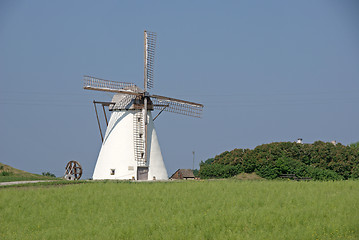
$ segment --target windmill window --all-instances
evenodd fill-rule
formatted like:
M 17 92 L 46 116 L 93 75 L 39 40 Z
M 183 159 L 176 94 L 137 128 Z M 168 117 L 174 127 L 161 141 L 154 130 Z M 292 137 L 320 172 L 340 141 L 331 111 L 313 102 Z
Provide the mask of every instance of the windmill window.
M 111 169 L 111 170 L 110 174 L 113 175 L 115 175 L 115 169 Z
M 141 122 L 141 118 L 138 118 L 138 122 Z
M 144 157 L 144 153 L 142 151 L 141 156 L 142 159 Z
M 139 138 L 142 138 L 143 134 L 141 132 L 139 135 Z

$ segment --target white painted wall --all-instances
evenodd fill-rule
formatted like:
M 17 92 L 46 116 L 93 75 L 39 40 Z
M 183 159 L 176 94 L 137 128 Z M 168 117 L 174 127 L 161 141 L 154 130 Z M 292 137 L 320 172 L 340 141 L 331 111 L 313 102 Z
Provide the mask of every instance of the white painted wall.
M 130 179 L 134 178 L 137 179 L 137 163 L 135 160 L 134 152 L 133 129 L 133 120 L 134 114 L 141 110 L 129 110 L 127 111 L 113 111 L 109 123 L 94 171 L 93 179 Z M 151 112 L 148 112 L 149 116 L 148 133 L 149 170 L 148 176 L 148 180 L 152 180 L 155 175 L 157 180 L 163 180 L 168 179 L 167 172 L 163 160 L 157 136 L 152 118 Z M 111 169 L 115 169 L 115 175 L 111 175 Z
M 149 171 L 148 176 L 150 181 L 151 180 L 156 176 L 156 180 L 167 180 L 168 176 L 166 168 L 163 159 L 159 143 L 154 125 L 154 122 L 153 122 L 151 113 L 149 111 L 149 116 L 150 118 L 148 126 L 148 137 L 149 159 Z

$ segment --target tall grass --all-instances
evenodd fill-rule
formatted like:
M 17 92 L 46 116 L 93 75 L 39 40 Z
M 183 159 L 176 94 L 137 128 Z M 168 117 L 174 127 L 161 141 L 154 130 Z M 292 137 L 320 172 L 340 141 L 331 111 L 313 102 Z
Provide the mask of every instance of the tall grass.
M 218 180 L 216 181 L 197 181 L 138 183 L 125 182 L 127 183 L 102 182 L 91 184 L 82 184 L 59 187 L 34 187 L 17 189 L 13 188 L 0 189 L 0 239 L 179 239 L 359 239 L 359 181 L 319 182 Z

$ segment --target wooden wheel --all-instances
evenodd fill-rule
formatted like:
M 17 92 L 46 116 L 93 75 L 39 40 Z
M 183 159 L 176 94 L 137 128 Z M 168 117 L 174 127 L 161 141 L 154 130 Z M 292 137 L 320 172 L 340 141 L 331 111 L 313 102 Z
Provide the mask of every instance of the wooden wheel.
M 75 161 L 69 161 L 66 166 L 65 171 L 65 179 L 70 180 L 79 180 L 81 178 L 82 174 L 82 168 L 79 162 Z

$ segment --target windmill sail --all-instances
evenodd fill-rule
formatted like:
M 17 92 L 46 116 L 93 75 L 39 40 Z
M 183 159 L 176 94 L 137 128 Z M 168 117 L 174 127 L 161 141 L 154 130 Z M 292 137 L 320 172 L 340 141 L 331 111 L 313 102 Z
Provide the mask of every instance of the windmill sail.
M 109 106 L 109 110 L 113 111 L 114 110 L 120 110 L 129 109 L 133 100 L 134 100 L 136 96 L 132 95 L 122 94 L 118 94 L 114 96 L 112 100 L 115 104 L 113 104 Z M 121 96 L 118 96 L 119 95 Z
M 160 109 L 166 111 L 194 117 L 200 118 L 202 113 L 203 107 L 203 105 L 201 104 L 196 103 L 178 99 L 166 97 L 158 95 L 153 95 L 151 96 L 153 104 L 153 105 L 155 109 Z
M 88 76 L 85 75 L 83 79 L 83 88 L 87 90 L 105 91 L 109 92 L 122 93 L 134 95 L 141 95 L 138 91 L 139 88 L 134 84 L 133 83 L 121 82 L 106 80 L 94 77 Z
M 147 162 L 148 154 L 147 148 L 148 128 L 148 122 L 147 117 L 148 113 L 148 101 L 147 90 L 152 88 L 153 86 L 154 74 L 154 62 L 156 42 L 156 33 L 152 32 L 144 31 L 144 98 L 143 121 L 144 144 L 144 161 Z
M 156 33 L 152 32 L 144 31 L 145 37 L 145 54 L 144 58 L 145 66 L 145 81 L 144 86 L 145 84 L 145 90 L 153 88 L 154 84 L 154 60 L 155 56 L 156 38 L 157 38 Z

